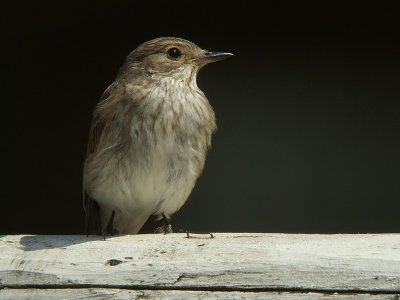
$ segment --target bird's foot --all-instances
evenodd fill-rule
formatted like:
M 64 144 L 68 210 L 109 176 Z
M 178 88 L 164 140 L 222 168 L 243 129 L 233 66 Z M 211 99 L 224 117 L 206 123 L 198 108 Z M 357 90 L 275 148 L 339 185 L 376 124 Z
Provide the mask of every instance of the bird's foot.
M 173 233 L 172 227 L 167 218 L 164 214 L 162 214 L 163 220 L 163 225 L 156 228 L 154 233 L 162 233 L 164 234 Z
M 115 211 L 113 210 L 110 218 L 106 226 L 102 230 L 102 235 L 104 240 L 106 240 L 106 236 L 112 236 L 118 234 L 119 234 L 118 230 L 113 227 L 113 224 L 115 215 Z
M 172 227 L 171 225 L 163 226 L 165 225 L 161 226 L 160 226 L 155 229 L 154 233 L 158 234 L 160 233 L 164 234 L 173 233 Z

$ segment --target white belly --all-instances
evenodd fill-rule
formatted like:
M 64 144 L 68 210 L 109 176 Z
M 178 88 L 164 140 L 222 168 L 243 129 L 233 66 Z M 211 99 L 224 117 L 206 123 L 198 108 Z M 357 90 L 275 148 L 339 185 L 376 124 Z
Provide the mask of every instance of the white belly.
M 153 151 L 148 158 L 146 163 L 131 161 L 127 161 L 125 166 L 121 168 L 121 163 L 117 163 L 115 158 L 111 158 L 106 168 L 103 168 L 98 175 L 95 186 L 92 190 L 91 196 L 99 203 L 102 209 L 102 224 L 106 223 L 113 210 L 116 211 L 114 226 L 122 233 L 127 232 L 133 233 L 139 231 L 142 226 L 152 214 L 165 215 L 168 217 L 180 209 L 187 199 L 194 185 L 198 175 L 194 167 L 188 159 L 179 158 L 174 158 L 174 155 L 169 155 L 162 151 Z

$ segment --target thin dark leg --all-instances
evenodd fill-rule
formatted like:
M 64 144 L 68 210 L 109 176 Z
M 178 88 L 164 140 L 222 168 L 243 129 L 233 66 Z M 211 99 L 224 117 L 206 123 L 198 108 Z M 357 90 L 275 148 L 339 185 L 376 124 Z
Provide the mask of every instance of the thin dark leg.
M 114 230 L 113 224 L 115 215 L 115 211 L 113 210 L 110 218 L 105 228 L 103 228 L 102 232 L 103 238 L 105 241 L 105 236 L 109 234 L 110 235 L 118 234 L 118 232 L 115 228 Z
M 164 224 L 163 226 L 164 230 L 164 234 L 171 233 L 173 232 L 172 227 L 169 221 L 165 215 L 163 213 L 162 215 Z

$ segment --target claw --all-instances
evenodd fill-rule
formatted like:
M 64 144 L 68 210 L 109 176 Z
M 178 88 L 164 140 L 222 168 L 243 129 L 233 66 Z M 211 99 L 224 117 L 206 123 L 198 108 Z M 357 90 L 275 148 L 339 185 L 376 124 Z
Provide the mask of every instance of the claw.
M 163 213 L 162 215 L 163 219 L 163 223 L 162 226 L 156 228 L 155 233 L 162 233 L 164 234 L 173 233 L 172 227 L 167 218 Z
M 102 232 L 103 240 L 106 240 L 106 235 L 111 235 L 111 236 L 115 235 L 119 233 L 113 226 L 114 219 L 115 215 L 115 211 L 113 210 L 110 218 L 105 228 L 102 229 Z

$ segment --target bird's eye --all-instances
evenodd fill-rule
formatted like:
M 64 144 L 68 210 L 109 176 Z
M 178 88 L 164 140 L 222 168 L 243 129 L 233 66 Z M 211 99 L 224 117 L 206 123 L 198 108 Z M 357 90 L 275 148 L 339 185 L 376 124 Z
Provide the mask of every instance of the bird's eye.
M 173 48 L 169 48 L 166 53 L 168 57 L 169 58 L 173 60 L 178 60 L 181 56 L 181 52 L 178 48 L 174 47 Z

